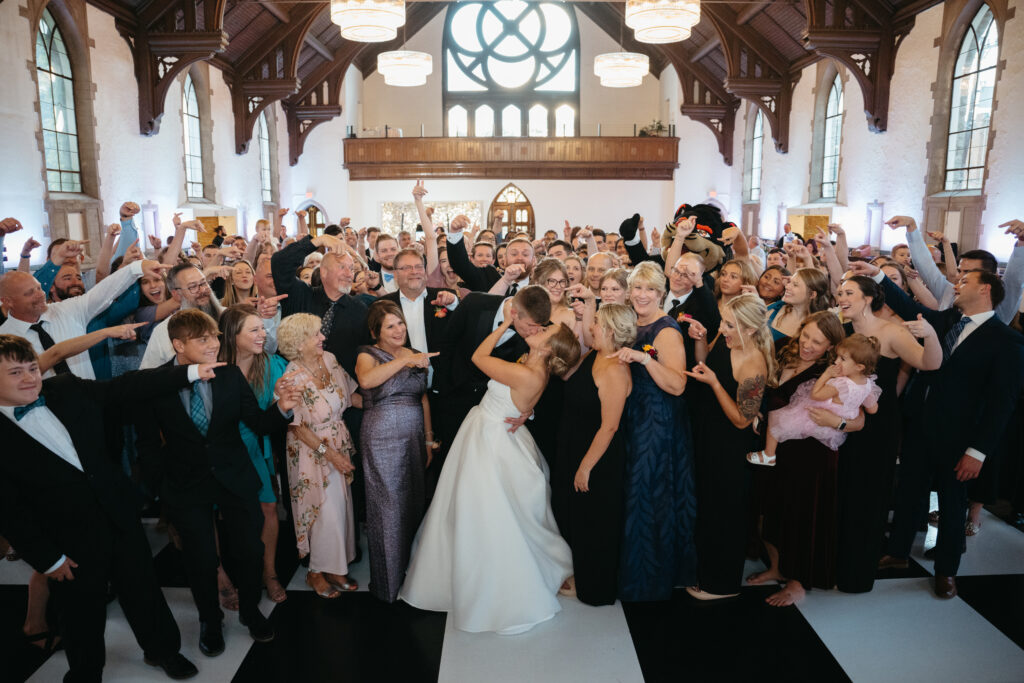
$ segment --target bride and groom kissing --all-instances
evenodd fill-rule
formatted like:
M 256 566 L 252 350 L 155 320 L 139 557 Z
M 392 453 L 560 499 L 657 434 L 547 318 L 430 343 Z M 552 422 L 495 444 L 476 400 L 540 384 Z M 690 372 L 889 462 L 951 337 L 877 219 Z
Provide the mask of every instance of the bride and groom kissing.
M 549 469 L 533 435 L 554 429 L 557 415 L 539 413 L 529 419 L 553 375 L 561 377 L 578 362 L 581 351 L 576 335 L 567 325 L 549 323 L 551 304 L 546 289 L 529 285 L 510 298 L 472 292 L 458 305 L 449 322 L 441 355 L 449 363 L 443 421 L 436 425 L 449 447 L 430 506 L 415 538 L 412 557 L 400 597 L 417 608 L 450 612 L 455 627 L 469 632 L 521 633 L 554 616 L 560 610 L 556 593 L 573 572 L 570 548 L 559 534 L 550 506 Z M 517 429 L 526 421 L 528 429 Z

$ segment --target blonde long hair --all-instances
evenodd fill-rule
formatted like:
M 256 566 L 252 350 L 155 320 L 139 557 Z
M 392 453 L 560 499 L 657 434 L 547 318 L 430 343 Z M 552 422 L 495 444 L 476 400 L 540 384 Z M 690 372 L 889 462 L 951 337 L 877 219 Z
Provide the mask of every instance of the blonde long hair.
M 767 371 L 767 381 L 770 385 L 774 385 L 777 374 L 777 365 L 772 334 L 768 324 L 766 305 L 758 295 L 751 293 L 741 293 L 722 305 L 723 310 L 729 310 L 733 315 L 740 330 L 741 345 L 745 346 L 746 335 L 742 334 L 743 330 L 753 330 L 751 337 L 757 349 L 764 359 Z

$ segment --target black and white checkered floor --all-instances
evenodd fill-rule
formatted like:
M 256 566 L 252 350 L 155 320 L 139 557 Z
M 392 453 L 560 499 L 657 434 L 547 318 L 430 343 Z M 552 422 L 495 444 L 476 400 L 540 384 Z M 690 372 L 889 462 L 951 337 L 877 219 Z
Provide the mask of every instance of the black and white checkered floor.
M 166 596 L 182 630 L 184 654 L 200 667 L 199 681 L 398 681 L 489 682 L 520 681 L 733 681 L 751 677 L 763 680 L 826 681 L 1021 683 L 1024 679 L 1024 534 L 986 511 L 981 534 L 969 540 L 958 581 L 960 596 L 948 602 L 932 596 L 929 578 L 932 566 L 922 552 L 934 543 L 934 529 L 918 537 L 909 571 L 881 575 L 872 593 L 857 595 L 813 590 L 799 606 L 779 609 L 767 606 L 762 599 L 774 590 L 771 586 L 746 587 L 739 599 L 719 604 L 696 603 L 680 590 L 671 602 L 593 608 L 563 597 L 563 612 L 525 635 L 507 637 L 464 633 L 451 628 L 444 614 L 419 611 L 402 604 L 384 605 L 367 594 L 368 564 L 365 560 L 352 568 L 362 588 L 331 602 L 319 599 L 304 585 L 304 568 L 297 568 L 288 586 L 288 601 L 276 606 L 265 598 L 262 607 L 272 618 L 278 637 L 270 644 L 254 644 L 232 614 L 226 622 L 227 651 L 212 660 L 197 652 L 198 624 L 189 592 L 182 583 L 175 552 L 164 537 L 149 529 Z M 27 592 L 28 567 L 22 562 L 0 562 L 0 681 L 58 682 L 66 670 L 66 659 L 60 651 L 44 661 L 19 639 Z M 116 602 L 108 607 L 106 681 L 168 681 L 160 670 L 146 666 Z

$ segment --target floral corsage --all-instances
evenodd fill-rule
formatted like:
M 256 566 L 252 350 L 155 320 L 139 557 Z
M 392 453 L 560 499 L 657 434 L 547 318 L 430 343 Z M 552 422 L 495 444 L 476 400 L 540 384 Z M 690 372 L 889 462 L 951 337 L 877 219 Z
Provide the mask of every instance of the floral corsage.
M 434 306 L 434 317 L 439 318 L 445 318 L 448 313 L 448 308 L 441 306 Z
M 641 350 L 655 360 L 658 360 L 658 353 L 657 349 L 650 344 L 643 345 Z

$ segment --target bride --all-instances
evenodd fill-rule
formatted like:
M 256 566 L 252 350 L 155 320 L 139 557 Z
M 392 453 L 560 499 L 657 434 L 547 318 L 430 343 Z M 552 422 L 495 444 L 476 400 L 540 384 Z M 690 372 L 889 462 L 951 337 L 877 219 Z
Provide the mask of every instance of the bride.
M 471 632 L 521 633 L 554 616 L 560 609 L 556 595 L 564 580 L 572 575 L 571 550 L 558 533 L 551 509 L 547 465 L 527 429 L 509 432 L 504 419 L 530 413 L 546 387 L 550 374 L 561 376 L 577 363 L 581 351 L 573 331 L 563 324 L 551 325 L 526 338 L 530 352 L 516 364 L 490 356 L 517 313 L 509 300 L 505 302 L 504 322 L 481 343 L 471 359 L 491 379 L 481 403 L 472 409 L 460 427 L 441 472 L 435 495 L 416 537 L 408 573 L 399 597 L 421 609 L 450 612 L 455 627 Z

